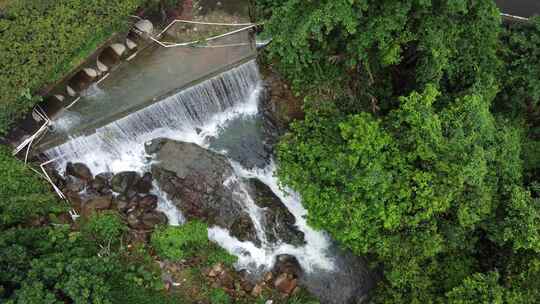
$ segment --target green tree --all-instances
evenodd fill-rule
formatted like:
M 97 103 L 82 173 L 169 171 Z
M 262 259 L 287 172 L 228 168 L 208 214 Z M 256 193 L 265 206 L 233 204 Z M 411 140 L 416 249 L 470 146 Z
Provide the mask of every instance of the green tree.
M 492 112 L 492 105 L 502 85 L 505 91 L 523 80 L 507 71 L 502 63 L 513 59 L 511 52 L 517 51 L 529 67 L 539 63 L 534 55 L 538 47 L 526 43 L 518 31 L 512 39 L 504 38 L 535 49 L 527 52 L 511 47 L 501 49 L 499 12 L 492 1 L 429 1 L 324 1 L 268 0 L 259 2 L 260 15 L 266 17 L 265 32 L 274 38 L 267 55 L 271 62 L 294 83 L 296 90 L 306 95 L 305 120 L 292 124 L 290 133 L 283 138 L 278 148 L 280 182 L 299 192 L 309 213 L 308 220 L 312 225 L 326 230 L 343 245 L 359 255 L 367 256 L 384 268 L 384 278 L 377 289 L 374 301 L 384 303 L 467 303 L 471 300 L 516 303 L 529 296 L 531 302 L 538 301 L 532 279 L 537 272 L 527 270 L 524 256 L 535 257 L 538 253 L 539 215 L 535 183 L 524 183 L 522 142 L 526 135 L 521 121 L 505 113 Z M 519 90 L 525 92 L 534 86 L 533 74 L 524 74 L 527 80 Z M 527 36 L 535 32 L 527 24 Z M 522 289 L 511 287 L 518 282 Z M 528 163 L 535 164 L 532 155 Z
M 445 95 L 480 86 L 491 87 L 494 83 L 494 73 L 500 65 L 496 53 L 500 20 L 499 13 L 492 0 L 473 1 L 469 0 L 409 0 L 405 1 L 381 0 L 358 1 L 340 0 L 306 1 L 296 0 L 257 0 L 259 10 L 265 19 L 265 33 L 273 38 L 267 55 L 290 80 L 298 91 L 312 90 L 329 91 L 334 95 L 338 88 L 348 93 L 361 94 L 367 97 L 356 101 L 370 104 L 375 110 L 378 106 L 383 109 L 397 102 L 395 96 L 406 95 L 414 90 L 423 90 L 426 83 L 442 84 Z

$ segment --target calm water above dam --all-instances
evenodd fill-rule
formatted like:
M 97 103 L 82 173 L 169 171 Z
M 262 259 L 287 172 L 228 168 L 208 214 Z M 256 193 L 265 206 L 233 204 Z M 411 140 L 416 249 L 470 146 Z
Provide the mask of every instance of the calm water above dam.
M 250 36 L 249 30 L 214 41 L 214 45 L 232 44 L 241 42 L 245 44 L 238 46 L 217 48 L 183 47 L 163 48 L 156 44 L 142 51 L 132 60 L 124 62 L 103 81 L 97 85 L 93 85 L 83 93 L 83 97 L 72 107 L 58 116 L 54 122 L 54 129 L 38 144 L 41 150 L 63 143 L 69 138 L 77 137 L 83 134 L 92 134 L 96 129 L 149 105 L 164 97 L 223 71 L 256 55 L 255 45 Z

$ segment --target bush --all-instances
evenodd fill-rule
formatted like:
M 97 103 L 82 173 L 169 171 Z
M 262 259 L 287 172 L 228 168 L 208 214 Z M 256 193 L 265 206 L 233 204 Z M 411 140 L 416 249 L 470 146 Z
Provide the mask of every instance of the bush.
M 65 209 L 50 191 L 46 182 L 42 180 L 23 163 L 12 157 L 7 147 L 0 146 L 0 170 L 1 174 L 0 195 L 0 228 L 4 229 L 14 225 L 24 223 L 33 218 L 39 216 L 43 216 L 53 212 L 61 211 Z
M 210 303 L 213 304 L 228 304 L 232 303 L 230 296 L 222 289 L 220 288 L 215 288 L 211 290 L 210 295 Z
M 173 260 L 178 260 L 188 258 L 194 256 L 200 251 L 209 247 L 209 242 L 207 232 L 207 225 L 198 221 L 192 221 L 180 226 L 171 226 L 163 227 L 154 231 L 151 238 L 151 243 L 161 257 Z
M 81 231 L 87 238 L 101 245 L 106 246 L 119 241 L 122 234 L 126 231 L 126 227 L 117 212 L 112 211 L 108 211 L 106 212 L 93 214 L 87 221 L 82 224 Z
M 67 72 L 82 62 L 95 48 L 115 31 L 125 29 L 128 24 L 128 15 L 144 2 L 143 0 L 126 0 L 116 1 L 94 0 L 68 0 L 64 1 L 48 0 L 35 1 L 31 0 L 9 1 L 0 20 L 0 65 L 5 73 L 0 74 L 0 134 L 5 133 L 10 122 L 34 105 L 38 99 L 33 97 L 31 93 L 35 92 L 39 89 L 58 80 Z
M 154 248 L 161 257 L 173 260 L 185 259 L 197 256 L 201 258 L 204 265 L 208 266 L 218 263 L 222 263 L 228 266 L 232 266 L 237 261 L 237 257 L 231 255 L 225 250 L 214 243 L 210 242 L 208 238 L 208 227 L 205 223 L 195 220 L 187 223 L 181 226 L 172 226 L 162 227 L 154 231 L 151 238 L 151 242 Z

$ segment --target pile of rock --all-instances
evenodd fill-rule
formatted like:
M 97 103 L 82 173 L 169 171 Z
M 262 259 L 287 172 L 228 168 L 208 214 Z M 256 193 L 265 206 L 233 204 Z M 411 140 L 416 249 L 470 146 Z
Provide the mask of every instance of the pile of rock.
M 73 208 L 80 213 L 83 217 L 87 217 L 94 213 L 106 210 L 116 210 L 124 218 L 131 229 L 144 233 L 149 232 L 157 225 L 167 223 L 167 217 L 161 212 L 156 210 L 158 203 L 158 197 L 150 193 L 152 189 L 152 182 L 153 178 L 151 173 L 140 174 L 132 171 L 126 171 L 115 174 L 107 172 L 94 176 L 88 167 L 81 163 L 68 163 L 63 177 L 56 172 L 51 173 L 55 183 L 63 192 L 71 203 Z
M 262 280 L 256 283 L 251 293 L 252 296 L 257 297 L 266 289 L 272 289 L 278 292 L 283 297 L 287 297 L 296 294 L 300 291 L 299 282 L 300 277 L 302 274 L 302 270 L 297 260 L 294 256 L 285 254 L 277 256 L 275 265 L 272 271 L 265 273 Z
M 236 271 L 232 268 L 227 266 L 222 263 L 218 263 L 210 267 L 203 269 L 204 279 L 211 288 L 218 288 L 222 289 L 233 299 L 237 302 L 243 302 L 247 299 L 255 300 L 261 297 L 279 300 L 295 295 L 300 292 L 299 281 L 302 271 L 295 257 L 288 255 L 281 255 L 277 257 L 276 265 L 272 271 L 266 273 L 256 281 L 244 271 Z M 164 261 L 158 262 L 163 272 L 164 283 L 169 289 L 180 288 L 185 284 L 185 273 L 198 262 L 196 261 L 182 261 L 178 262 Z
M 269 295 L 277 295 L 282 298 L 285 298 L 298 293 L 300 291 L 299 280 L 302 271 L 295 257 L 288 255 L 281 255 L 277 257 L 276 264 L 273 270 L 264 274 L 261 279 L 255 282 L 251 280 L 242 272 L 237 273 L 226 268 L 220 263 L 215 265 L 206 272 L 207 277 L 213 282 L 211 286 L 223 288 L 231 297 L 241 298 L 250 297 L 259 298 L 262 294 Z

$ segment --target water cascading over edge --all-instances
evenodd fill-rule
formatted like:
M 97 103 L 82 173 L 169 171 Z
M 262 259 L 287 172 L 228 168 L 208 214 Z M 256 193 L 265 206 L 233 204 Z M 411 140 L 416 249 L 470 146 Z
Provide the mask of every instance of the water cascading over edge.
M 96 130 L 94 135 L 75 137 L 69 141 L 45 152 L 50 159 L 54 159 L 59 172 L 63 170 L 68 162 L 81 162 L 86 164 L 93 173 L 130 171 L 147 172 L 154 161 L 145 151 L 145 143 L 157 138 L 169 138 L 175 140 L 194 143 L 210 150 L 212 139 L 220 137 L 231 121 L 237 121 L 243 117 L 259 117 L 258 103 L 262 85 L 258 69 L 255 61 L 251 61 L 171 96 Z M 305 272 L 314 274 L 306 279 L 312 282 L 311 290 L 334 303 L 340 303 L 340 298 L 327 292 L 333 289 L 351 285 L 352 278 L 357 277 L 356 269 L 348 268 L 348 259 L 337 253 L 331 241 L 325 233 L 312 229 L 306 222 L 307 211 L 303 207 L 299 196 L 290 190 L 287 195 L 278 185 L 274 164 L 270 159 L 266 168 L 245 168 L 240 163 L 229 158 L 234 174 L 228 180 L 235 187 L 236 199 L 248 213 L 257 228 L 257 234 L 262 241 L 259 246 L 249 241 L 241 241 L 232 236 L 228 230 L 216 226 L 209 228 L 209 237 L 231 253 L 239 257 L 238 268 L 259 272 L 271 269 L 276 257 L 281 254 L 294 255 Z M 296 219 L 295 226 L 305 235 L 305 245 L 295 246 L 280 241 L 270 242 L 265 239 L 263 229 L 270 229 L 261 224 L 261 208 L 254 206 L 253 199 L 242 184 L 244 179 L 256 178 L 268 186 Z M 181 224 L 183 217 L 166 194 L 155 184 L 154 194 L 160 197 L 160 208 L 168 215 L 170 224 Z M 228 153 L 218 149 L 220 153 Z
M 144 153 L 144 148 L 141 144 L 153 138 L 160 136 L 203 144 L 206 137 L 216 134 L 218 126 L 232 116 L 240 114 L 252 114 L 257 112 L 257 101 L 255 96 L 260 88 L 260 78 L 255 61 L 251 61 L 240 66 L 171 96 L 98 129 L 92 135 L 73 137 L 65 143 L 44 152 L 51 159 L 55 159 L 60 169 L 68 161 L 76 161 L 85 163 L 95 172 L 102 172 L 107 171 L 116 172 L 126 169 L 135 169 L 140 168 Z

